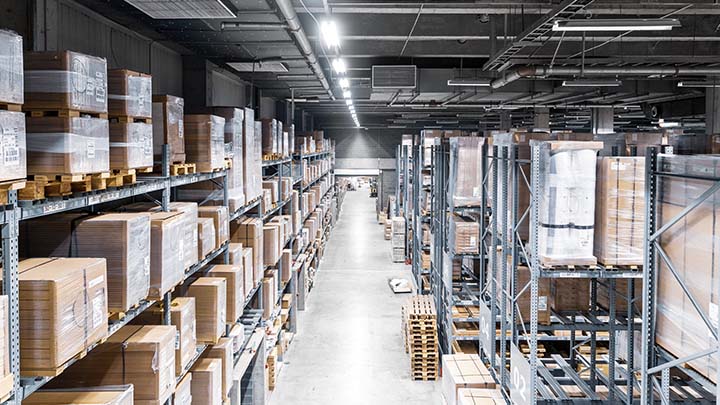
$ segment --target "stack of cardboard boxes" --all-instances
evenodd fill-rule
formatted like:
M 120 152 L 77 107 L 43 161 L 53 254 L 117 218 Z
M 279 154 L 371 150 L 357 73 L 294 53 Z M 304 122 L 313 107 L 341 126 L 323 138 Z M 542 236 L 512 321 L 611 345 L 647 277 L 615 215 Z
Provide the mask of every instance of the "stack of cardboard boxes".
M 405 218 L 400 216 L 392 218 L 391 222 L 392 242 L 391 240 L 392 250 L 392 258 L 393 262 L 405 262 L 405 245 L 406 233 Z

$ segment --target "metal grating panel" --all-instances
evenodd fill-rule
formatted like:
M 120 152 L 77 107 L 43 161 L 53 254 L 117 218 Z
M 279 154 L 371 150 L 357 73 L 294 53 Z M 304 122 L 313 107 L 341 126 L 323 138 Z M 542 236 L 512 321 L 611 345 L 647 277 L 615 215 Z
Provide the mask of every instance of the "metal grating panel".
M 233 18 L 237 16 L 219 0 L 124 0 L 154 19 L 206 19 Z
M 372 66 L 372 89 L 412 89 L 416 88 L 417 82 L 417 70 L 415 65 L 389 65 L 385 66 L 381 65 Z
M 278 72 L 276 73 L 284 72 L 288 72 L 287 67 L 283 63 L 279 62 L 264 62 L 260 63 L 244 62 L 240 62 L 236 63 L 228 63 L 228 65 L 240 72 Z

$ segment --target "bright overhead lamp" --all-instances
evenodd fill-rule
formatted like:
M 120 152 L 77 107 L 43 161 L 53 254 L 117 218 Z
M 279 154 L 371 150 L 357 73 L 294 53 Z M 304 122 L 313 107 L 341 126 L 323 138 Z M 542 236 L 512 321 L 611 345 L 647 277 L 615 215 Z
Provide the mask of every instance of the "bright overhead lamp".
M 347 99 L 351 98 L 352 94 L 351 91 L 347 90 L 346 90 L 344 91 L 343 92 L 343 96 L 346 100 Z
M 327 48 L 331 49 L 339 46 L 339 37 L 336 25 L 334 21 L 326 20 L 321 23 L 321 34 Z
M 298 98 L 293 99 L 291 98 L 286 98 L 287 103 L 288 102 L 303 103 L 318 103 L 321 101 L 318 99 Z
M 665 31 L 680 27 L 681 25 L 678 19 L 666 18 L 657 18 L 655 19 L 597 19 L 559 20 L 554 22 L 552 30 L 555 31 L 581 32 L 588 31 L 607 32 L 618 31 Z
M 619 87 L 622 83 L 621 81 L 614 79 L 610 80 L 600 79 L 577 79 L 575 80 L 566 80 L 562 82 L 562 87 Z
M 702 88 L 713 88 L 720 87 L 720 81 L 682 81 L 677 83 L 677 87 Z
M 332 65 L 336 73 L 340 74 L 342 73 L 346 73 L 346 68 L 345 64 L 343 60 L 339 58 L 333 60 Z
M 459 121 L 457 120 L 436 120 L 436 123 L 442 125 L 454 125 L 459 123 Z
M 352 102 L 353 103 L 351 99 L 346 99 L 345 102 L 347 106 L 352 106 Z
M 490 80 L 461 79 L 451 79 L 447 81 L 447 86 L 455 86 L 478 87 L 490 87 L 491 85 Z
M 662 128 L 676 128 L 681 126 L 682 125 L 678 122 L 672 121 L 666 121 L 662 118 L 661 118 L 657 121 L 656 125 L 657 124 Z
M 346 78 L 341 78 L 339 81 L 339 83 L 340 87 L 344 90 L 348 88 L 349 88 L 349 80 Z

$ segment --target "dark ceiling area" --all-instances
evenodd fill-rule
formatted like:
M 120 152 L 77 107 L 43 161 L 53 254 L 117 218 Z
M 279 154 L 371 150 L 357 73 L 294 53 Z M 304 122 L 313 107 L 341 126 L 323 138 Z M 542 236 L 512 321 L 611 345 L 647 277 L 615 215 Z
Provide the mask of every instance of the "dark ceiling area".
M 705 91 L 715 91 L 701 86 L 677 86 L 681 82 L 706 82 L 720 75 L 720 6 L 715 2 L 566 0 L 562 1 L 481 1 L 223 0 L 236 18 L 172 20 L 153 19 L 125 1 L 81 0 L 82 4 L 117 22 L 186 54 L 193 54 L 207 58 L 263 90 L 263 94 L 281 99 L 296 98 L 296 106 L 314 115 L 317 127 L 355 127 L 331 62 L 340 56 L 344 62 L 353 104 L 362 128 L 387 127 L 412 130 L 442 127 L 492 130 L 505 121 L 517 126 L 532 126 L 536 111 L 549 113 L 551 129 L 589 130 L 594 109 L 613 109 L 616 129 L 624 131 L 654 130 L 660 119 L 680 121 L 687 130 L 704 131 Z M 558 31 L 551 28 L 556 21 L 592 21 L 613 18 L 678 20 L 672 30 L 619 30 L 608 32 Z M 399 66 L 415 66 L 414 86 L 393 86 L 392 76 L 383 88 L 373 85 L 373 66 Z M 331 50 L 324 46 L 320 25 L 324 21 L 334 21 L 339 32 L 339 48 Z M 448 79 L 483 81 L 483 87 L 448 86 Z M 586 80 L 589 85 L 571 86 L 564 84 Z M 593 79 L 604 84 L 593 86 Z

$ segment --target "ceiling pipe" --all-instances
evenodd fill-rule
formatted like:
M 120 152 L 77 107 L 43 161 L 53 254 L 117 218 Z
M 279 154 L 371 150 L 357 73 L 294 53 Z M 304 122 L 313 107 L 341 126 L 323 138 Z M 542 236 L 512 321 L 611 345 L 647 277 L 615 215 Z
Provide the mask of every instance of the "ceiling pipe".
M 619 68 L 573 67 L 561 67 L 555 68 L 540 66 L 525 66 L 517 69 L 491 82 L 491 87 L 495 89 L 503 87 L 522 78 L 527 78 L 553 76 L 573 76 L 577 75 L 610 76 L 655 75 L 674 76 L 686 75 L 699 76 L 705 76 L 720 75 L 720 68 L 694 68 L 672 67 L 623 67 Z
M 326 78 L 310 43 L 300 23 L 291 0 L 275 0 L 279 10 L 285 19 L 288 26 L 288 30 L 292 33 L 298 45 L 300 51 L 303 55 L 325 90 L 334 101 L 335 97 Z

